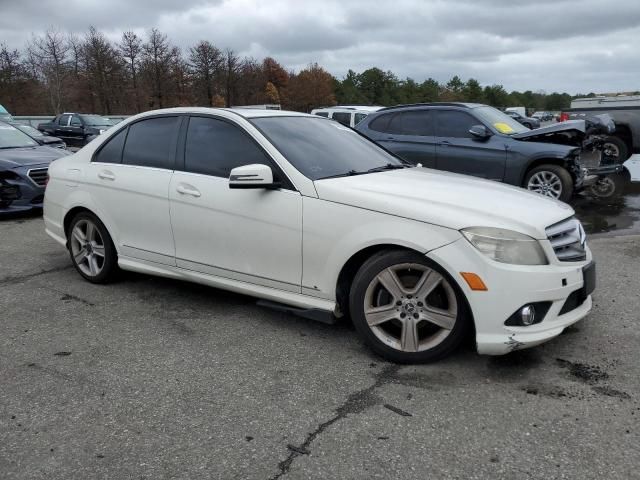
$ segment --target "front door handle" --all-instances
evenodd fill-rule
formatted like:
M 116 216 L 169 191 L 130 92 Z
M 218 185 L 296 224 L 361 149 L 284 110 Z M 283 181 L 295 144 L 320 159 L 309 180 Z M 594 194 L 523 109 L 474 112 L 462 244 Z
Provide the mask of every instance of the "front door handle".
M 201 195 L 200 191 L 198 190 L 194 187 L 190 185 L 186 184 L 179 184 L 176 189 L 178 193 L 182 194 L 183 195 L 190 195 L 196 197 L 200 197 Z
M 111 172 L 107 170 L 103 170 L 98 173 L 98 177 L 101 179 L 107 180 L 111 180 L 111 181 L 115 180 L 115 175 Z
M 441 146 L 445 146 L 446 147 L 450 145 L 450 142 L 448 141 L 442 141 L 438 144 Z

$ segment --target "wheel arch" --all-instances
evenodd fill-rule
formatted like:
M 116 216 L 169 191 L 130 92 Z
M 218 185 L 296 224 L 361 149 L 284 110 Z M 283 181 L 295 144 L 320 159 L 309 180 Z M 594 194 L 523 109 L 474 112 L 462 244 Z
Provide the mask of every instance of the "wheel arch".
M 340 271 L 337 278 L 335 296 L 337 305 L 341 313 L 345 315 L 349 315 L 349 297 L 353 280 L 357 272 L 366 261 L 375 255 L 384 251 L 397 250 L 403 250 L 411 252 L 422 253 L 417 250 L 398 244 L 385 243 L 381 244 L 371 245 L 361 249 L 355 253 L 345 262 Z
M 565 168 L 573 178 L 573 174 L 569 168 L 567 168 L 567 163 L 565 158 L 541 157 L 533 160 L 528 163 L 521 176 L 520 182 L 520 186 L 524 186 L 524 182 L 527 176 L 531 170 L 538 167 L 546 164 L 550 164 L 559 166 Z
M 75 216 L 79 213 L 83 212 L 87 212 L 93 215 L 100 220 L 101 223 L 103 224 L 112 240 L 117 251 L 117 246 L 115 243 L 113 233 L 109 226 L 99 214 L 89 208 L 85 206 L 75 206 L 67 211 L 63 219 L 63 227 L 66 241 L 68 242 L 68 233 L 71 222 Z

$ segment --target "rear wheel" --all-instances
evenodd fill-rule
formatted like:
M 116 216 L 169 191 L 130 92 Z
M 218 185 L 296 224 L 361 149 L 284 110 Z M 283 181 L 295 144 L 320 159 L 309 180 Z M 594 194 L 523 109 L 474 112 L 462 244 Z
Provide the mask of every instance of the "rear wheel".
M 534 168 L 528 172 L 525 178 L 524 187 L 533 192 L 566 202 L 570 200 L 573 193 L 573 180 L 569 172 L 564 168 L 558 165 L 550 164 L 546 164 Z
M 80 212 L 72 220 L 67 233 L 68 243 L 68 249 L 73 263 L 77 271 L 87 280 L 93 283 L 106 283 L 114 279 L 118 269 L 117 262 L 117 253 L 111 238 L 106 228 L 96 216 L 88 212 Z
M 350 299 L 350 311 L 354 325 L 365 341 L 375 352 L 389 360 L 399 363 L 422 363 L 436 360 L 447 355 L 460 345 L 468 324 L 466 303 L 462 294 L 444 270 L 418 253 L 406 251 L 386 251 L 371 257 L 357 272 L 352 285 Z

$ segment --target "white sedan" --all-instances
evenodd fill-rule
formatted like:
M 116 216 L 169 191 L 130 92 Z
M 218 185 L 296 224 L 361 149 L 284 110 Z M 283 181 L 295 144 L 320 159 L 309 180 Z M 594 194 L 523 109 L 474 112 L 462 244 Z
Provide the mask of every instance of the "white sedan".
M 44 208 L 46 232 L 68 249 L 73 263 L 82 277 L 94 283 L 109 282 L 120 269 L 192 281 L 259 297 L 280 308 L 327 322 L 347 314 L 368 345 L 376 352 L 395 362 L 420 362 L 436 360 L 456 349 L 466 334 L 474 334 L 479 353 L 500 354 L 536 345 L 554 337 L 590 312 L 596 272 L 582 227 L 569 205 L 502 184 L 408 165 L 351 129 L 321 117 L 285 111 L 178 108 L 142 113 L 113 127 L 77 153 L 51 164 Z

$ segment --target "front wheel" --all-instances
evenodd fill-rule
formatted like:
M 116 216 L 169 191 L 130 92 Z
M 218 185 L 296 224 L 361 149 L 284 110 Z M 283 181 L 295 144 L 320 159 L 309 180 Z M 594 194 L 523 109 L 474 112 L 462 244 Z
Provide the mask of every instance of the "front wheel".
M 545 164 L 531 169 L 526 175 L 524 183 L 524 187 L 533 192 L 559 200 L 566 202 L 570 200 L 573 194 L 573 180 L 569 172 L 561 166 L 552 164 Z
M 464 337 L 468 323 L 466 303 L 462 293 L 444 270 L 418 253 L 406 251 L 386 251 L 372 257 L 360 268 L 354 279 L 349 300 L 351 316 L 357 330 L 371 349 L 388 360 L 399 363 L 422 363 L 436 360 L 447 355 L 457 348 Z
M 87 280 L 93 283 L 107 283 L 114 278 L 118 270 L 117 261 L 117 253 L 112 240 L 106 228 L 96 216 L 88 212 L 81 212 L 72 219 L 67 235 L 68 241 L 68 249 L 73 263 L 77 271 Z
M 590 193 L 596 197 L 604 199 L 608 198 L 617 197 L 623 194 L 627 181 L 626 177 L 622 174 L 610 174 L 612 175 L 607 175 L 599 179 L 595 184 L 590 187 Z

